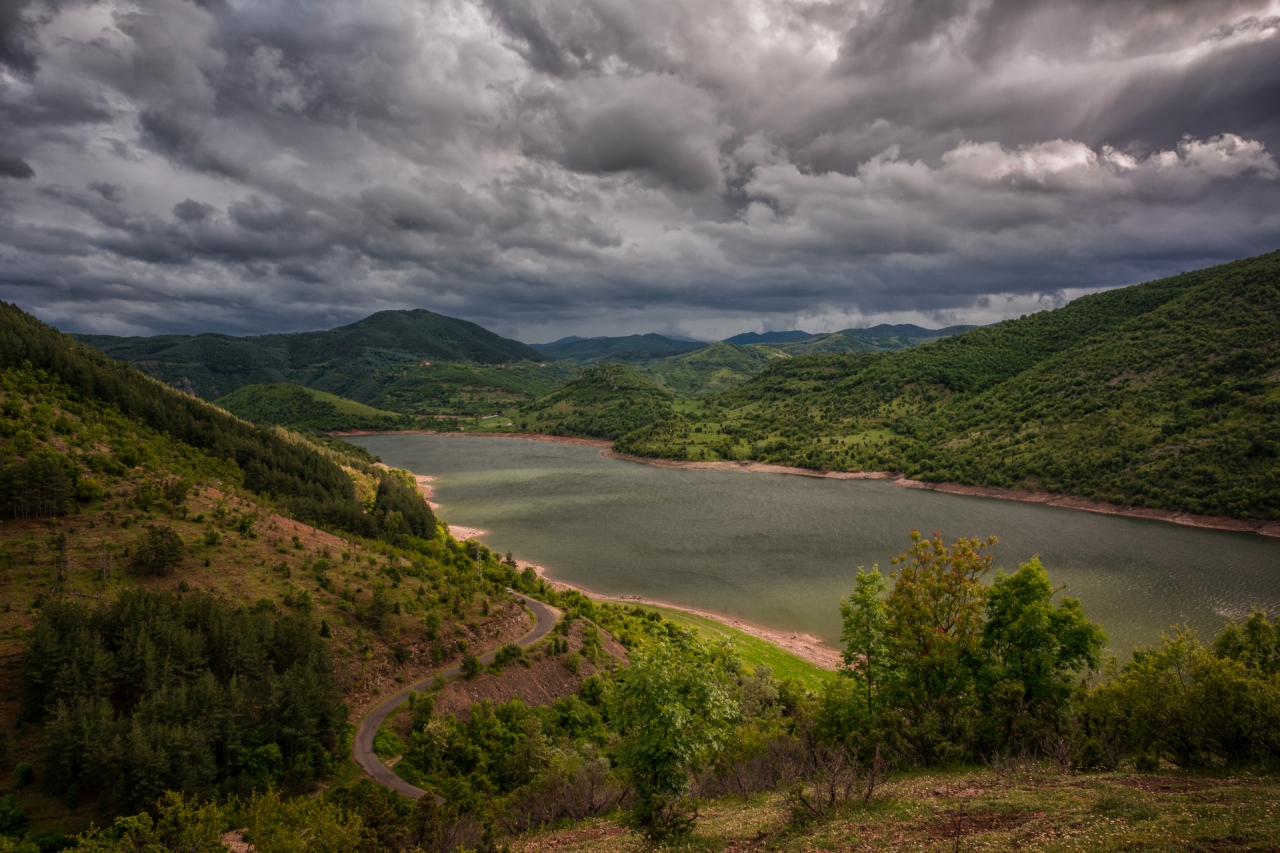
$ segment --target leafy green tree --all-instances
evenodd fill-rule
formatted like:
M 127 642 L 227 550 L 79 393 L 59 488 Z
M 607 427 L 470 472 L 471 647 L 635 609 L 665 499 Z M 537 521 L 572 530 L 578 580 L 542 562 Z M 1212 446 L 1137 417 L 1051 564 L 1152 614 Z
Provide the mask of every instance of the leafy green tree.
M 358 853 L 365 850 L 366 835 L 360 818 L 320 798 L 310 797 L 284 798 L 274 789 L 252 799 L 245 810 L 246 833 L 257 853 Z
M 117 818 L 111 827 L 101 830 L 93 828 L 80 837 L 76 849 L 77 853 L 192 853 L 226 853 L 221 838 L 230 816 L 225 809 L 214 802 L 201 802 L 174 792 L 166 792 L 155 804 L 156 814 L 154 818 L 146 812 Z
M 393 532 L 412 536 L 423 539 L 431 539 L 435 536 L 436 520 L 429 506 L 417 489 L 405 484 L 393 475 L 384 475 L 379 483 L 375 497 L 374 514 L 382 516 L 384 525 Z
M 134 547 L 133 566 L 144 574 L 155 576 L 165 576 L 180 563 L 184 555 L 185 543 L 177 532 L 169 525 L 150 525 L 148 532 L 137 540 Z
M 1191 631 L 1164 637 L 1161 647 L 1137 650 L 1120 671 L 1089 694 L 1080 717 L 1085 732 L 1081 764 L 1111 766 L 1124 757 L 1132 757 L 1139 769 L 1155 769 L 1163 759 L 1184 767 L 1255 762 L 1272 762 L 1280 758 L 1280 678 L 1266 675 L 1243 661 L 1220 657 L 1204 647 Z
M 1264 611 L 1254 608 L 1242 622 L 1228 621 L 1212 645 L 1214 653 L 1220 657 L 1239 661 L 1269 675 L 1280 674 L 1280 618 L 1271 623 Z
M 1076 673 L 1085 668 L 1096 669 L 1107 638 L 1100 626 L 1086 619 L 1079 600 L 1065 597 L 1056 608 L 1051 601 L 1053 593 L 1048 574 L 1036 556 L 1010 575 L 998 574 L 986 597 L 986 621 L 982 630 L 982 647 L 987 656 L 980 686 L 985 708 L 983 718 L 992 735 L 995 748 L 1032 747 L 1045 734 L 1064 724 L 1070 711 Z
M 394 610 L 393 603 L 387 594 L 383 584 L 375 584 L 371 601 L 368 611 L 369 622 L 376 630 L 380 631 L 384 629 Z
M 691 830 L 697 815 L 679 802 L 689 787 L 691 773 L 703 766 L 726 742 L 740 713 L 725 671 L 710 651 L 695 641 L 679 644 L 654 636 L 631 649 L 631 665 L 615 677 L 609 701 L 609 721 L 623 737 L 617 756 L 629 774 L 636 793 L 632 821 L 638 831 L 653 840 L 684 836 Z
M 875 714 L 875 697 L 893 677 L 895 671 L 889 615 L 884 599 L 887 584 L 876 565 L 869 571 L 858 568 L 855 590 L 840 604 L 843 624 L 841 639 L 844 645 L 842 674 L 852 678 L 864 689 L 866 718 L 871 721 Z
M 24 810 L 11 793 L 0 797 L 0 835 L 19 835 L 25 830 L 27 823 L 27 818 Z
M 991 570 L 992 556 L 981 553 L 997 539 L 959 538 L 953 546 L 947 546 L 936 532 L 931 540 L 914 530 L 910 533 L 912 548 L 892 561 L 899 566 L 893 589 L 885 603 L 901 674 L 894 698 L 908 711 L 908 728 L 922 759 L 946 761 L 963 756 L 972 737 L 977 715 L 974 692 L 974 677 L 982 657 L 981 643 L 986 587 L 980 579 Z

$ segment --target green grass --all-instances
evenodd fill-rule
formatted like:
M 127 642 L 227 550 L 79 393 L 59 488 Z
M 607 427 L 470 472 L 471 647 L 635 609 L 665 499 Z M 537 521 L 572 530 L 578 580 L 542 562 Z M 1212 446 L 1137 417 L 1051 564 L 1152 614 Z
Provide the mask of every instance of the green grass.
M 317 400 L 332 405 L 340 414 L 364 417 L 394 417 L 396 413 L 370 406 L 326 392 L 313 389 L 308 389 L 312 397 Z
M 705 851 L 740 850 L 812 851 L 817 850 L 986 851 L 1022 850 L 1061 853 L 1072 851 L 1138 851 L 1150 853 L 1280 850 L 1280 784 L 1274 776 L 1205 777 L 1170 773 L 1155 775 L 1061 773 L 1048 764 L 1031 764 L 1000 774 L 984 768 L 900 774 L 881 789 L 874 805 L 849 805 L 818 821 L 799 827 L 788 826 L 788 804 L 783 793 L 760 793 L 747 800 L 729 796 L 702 805 L 695 834 L 685 849 Z M 514 853 L 546 850 L 615 853 L 649 850 L 639 837 L 621 829 L 621 816 L 611 816 L 523 837 L 511 845 Z
M 779 679 L 794 678 L 800 681 L 808 690 L 818 691 L 825 682 L 835 677 L 835 673 L 820 668 L 772 644 L 712 619 L 669 608 L 641 605 L 644 609 L 660 613 L 663 617 L 682 627 L 696 629 L 704 639 L 715 640 L 727 639 L 732 643 L 740 658 L 753 668 L 766 663 L 773 671 L 774 677 Z
M 253 423 L 299 428 L 321 432 L 349 429 L 403 429 L 416 426 L 415 421 L 401 414 L 379 409 L 326 392 L 291 383 L 269 383 L 243 386 L 218 400 L 217 405 Z

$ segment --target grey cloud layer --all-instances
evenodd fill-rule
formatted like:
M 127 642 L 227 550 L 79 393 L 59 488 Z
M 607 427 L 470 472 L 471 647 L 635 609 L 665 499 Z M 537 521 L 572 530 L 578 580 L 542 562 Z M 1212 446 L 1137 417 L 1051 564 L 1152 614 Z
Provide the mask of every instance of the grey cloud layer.
M 326 326 L 388 307 L 426 306 L 526 338 L 661 329 L 716 337 L 753 326 L 831 328 L 883 319 L 984 321 L 1058 303 L 1074 294 L 1280 247 L 1280 109 L 1280 5 L 1274 2 L 945 0 L 940 2 L 566 0 L 258 2 L 31 2 L 0 6 L 0 295 L 68 329 L 125 332 L 207 329 L 246 332 Z

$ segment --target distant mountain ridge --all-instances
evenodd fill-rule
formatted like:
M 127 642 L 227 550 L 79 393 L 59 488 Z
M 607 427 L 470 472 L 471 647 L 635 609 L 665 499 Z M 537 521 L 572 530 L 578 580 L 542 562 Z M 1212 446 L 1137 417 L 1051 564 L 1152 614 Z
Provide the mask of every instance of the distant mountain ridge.
M 706 343 L 679 340 L 654 333 L 616 337 L 566 338 L 551 344 L 533 345 L 542 357 L 580 363 L 589 363 L 606 360 L 617 361 L 643 361 L 668 357 L 694 351 L 705 347 Z
M 837 333 L 850 336 L 873 338 L 887 338 L 891 337 L 912 338 L 934 338 L 947 337 L 965 332 L 980 327 L 976 325 L 955 325 L 937 329 L 929 329 L 912 324 L 880 324 L 872 327 L 844 329 Z
M 938 329 L 930 329 L 911 324 L 880 324 L 872 327 L 862 328 L 851 328 L 829 333 L 811 333 L 800 330 L 766 332 L 762 333 L 748 332 L 728 338 L 722 342 L 741 346 L 752 345 L 767 345 L 780 346 L 794 354 L 800 354 L 793 346 L 841 337 L 890 341 L 918 342 L 956 335 L 979 327 L 974 325 L 955 325 Z M 881 345 L 872 349 L 898 349 L 903 347 L 899 345 Z M 818 351 L 835 351 L 839 349 L 830 347 Z M 861 347 L 850 347 L 850 349 L 864 349 Z
M 169 384 L 206 399 L 217 399 L 244 385 L 291 381 L 364 402 L 373 398 L 378 390 L 377 373 L 386 367 L 412 365 L 425 359 L 493 364 L 544 359 L 538 351 L 522 343 L 502 337 L 478 325 L 422 309 L 380 311 L 352 324 L 321 331 L 241 337 L 213 333 L 143 337 L 80 335 L 72 336 Z
M 797 330 L 790 331 L 777 331 L 760 333 L 752 332 L 742 333 L 725 339 L 721 342 L 738 345 L 789 343 L 814 338 L 816 334 Z

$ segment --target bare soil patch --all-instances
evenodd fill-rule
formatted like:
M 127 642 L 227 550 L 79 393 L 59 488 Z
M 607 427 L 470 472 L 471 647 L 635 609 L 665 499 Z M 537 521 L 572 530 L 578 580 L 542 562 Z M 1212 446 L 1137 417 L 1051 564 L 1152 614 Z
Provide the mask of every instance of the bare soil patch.
M 928 836 L 935 839 L 953 839 L 993 831 L 1004 831 L 1016 829 L 1030 821 L 1045 816 L 1043 812 L 1011 812 L 991 810 L 980 810 L 972 811 L 953 809 L 940 814 L 928 826 Z

